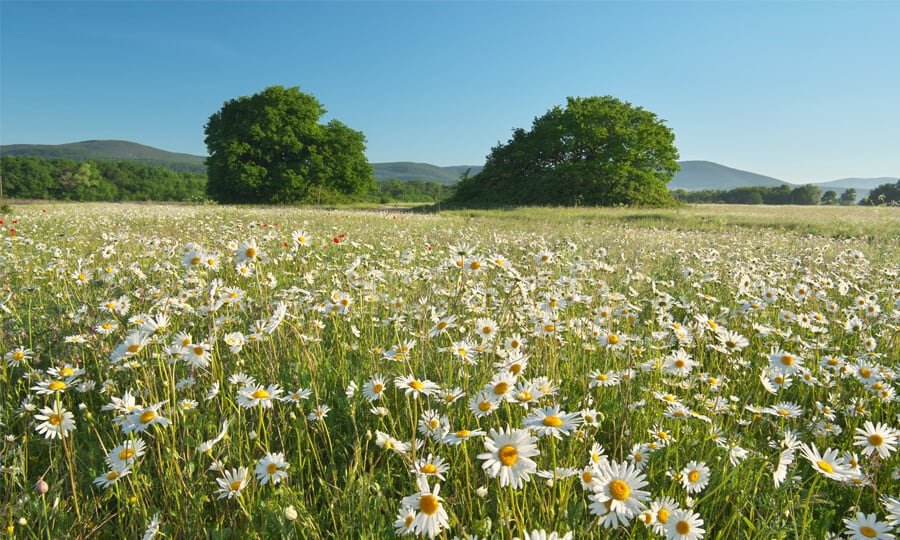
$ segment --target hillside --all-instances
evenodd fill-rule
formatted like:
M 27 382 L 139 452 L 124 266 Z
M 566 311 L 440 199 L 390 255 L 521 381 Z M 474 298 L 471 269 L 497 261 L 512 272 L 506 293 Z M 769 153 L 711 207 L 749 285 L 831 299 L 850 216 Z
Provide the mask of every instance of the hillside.
M 153 166 L 161 166 L 177 171 L 205 173 L 205 156 L 171 152 L 132 142 L 117 140 L 92 140 L 58 145 L 17 144 L 0 146 L 0 155 L 25 156 L 37 156 L 47 159 L 62 158 L 78 161 L 124 161 Z M 739 187 L 760 186 L 773 187 L 784 184 L 793 185 L 779 179 L 729 167 L 708 161 L 680 161 L 682 168 L 668 185 L 670 190 L 683 189 L 688 191 L 705 190 L 729 190 Z M 398 179 L 402 181 L 419 180 L 447 185 L 454 185 L 467 170 L 471 176 L 477 174 L 484 167 L 465 165 L 441 167 L 425 163 L 405 162 L 372 163 L 377 180 Z M 896 178 L 881 177 L 877 178 L 847 178 L 815 183 L 824 190 L 832 189 L 840 193 L 849 188 L 856 189 L 858 198 L 862 198 L 872 189 L 883 184 L 896 182 Z
M 788 183 L 774 178 L 724 166 L 716 163 L 705 161 L 679 161 L 682 168 L 668 184 L 669 190 L 684 189 L 689 191 L 710 189 L 723 190 L 729 190 L 739 187 L 756 186 L 775 187 Z
M 401 162 L 372 163 L 375 170 L 375 176 L 377 180 L 385 180 L 396 179 L 404 181 L 417 180 L 429 181 L 447 185 L 452 185 L 459 181 L 461 175 L 470 170 L 470 175 L 476 174 L 483 168 L 479 166 L 455 166 L 441 167 L 424 163 Z
M 127 141 L 115 140 L 91 140 L 57 145 L 16 144 L 0 146 L 0 155 L 25 156 L 37 156 L 46 159 L 69 159 L 75 161 L 126 161 L 151 166 L 161 166 L 177 171 L 206 173 L 205 157 L 188 154 L 171 152 Z

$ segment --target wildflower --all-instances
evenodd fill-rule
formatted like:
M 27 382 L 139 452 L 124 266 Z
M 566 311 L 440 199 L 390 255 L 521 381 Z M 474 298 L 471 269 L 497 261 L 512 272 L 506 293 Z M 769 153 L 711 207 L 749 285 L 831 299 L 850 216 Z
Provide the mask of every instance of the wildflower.
M 143 440 L 139 438 L 136 438 L 127 440 L 110 451 L 107 456 L 106 460 L 111 468 L 122 471 L 134 464 L 136 460 L 145 454 L 145 444 Z
M 283 453 L 273 453 L 267 452 L 256 464 L 254 471 L 257 480 L 261 485 L 265 485 L 270 482 L 274 485 L 279 483 L 287 477 L 286 469 L 291 465 L 286 461 Z
M 375 374 L 370 381 L 367 382 L 363 387 L 363 394 L 366 400 L 373 402 L 379 400 L 383 397 L 383 393 L 385 389 L 385 379 L 379 374 Z
M 482 390 L 472 396 L 472 397 L 469 401 L 469 409 L 477 417 L 484 417 L 490 415 L 499 407 L 501 400 L 496 397 L 490 390 Z
M 652 515 L 653 519 L 650 525 L 653 532 L 658 535 L 663 535 L 670 516 L 673 512 L 679 509 L 677 502 L 672 497 L 666 496 L 662 496 L 650 502 L 649 511 Z
M 396 534 L 401 535 L 414 534 L 415 530 L 412 526 L 417 514 L 416 510 L 406 506 L 401 505 L 394 523 L 394 530 Z
M 17 367 L 33 358 L 34 352 L 30 349 L 19 346 L 14 349 L 5 353 L 4 358 L 10 368 Z
M 710 470 L 704 463 L 695 461 L 690 461 L 681 472 L 681 482 L 687 493 L 697 493 L 703 490 L 706 486 L 708 482 L 710 474 Z
M 864 446 L 862 452 L 864 455 L 869 456 L 876 452 L 881 458 L 886 459 L 897 450 L 898 438 L 898 431 L 885 424 L 881 423 L 875 425 L 870 421 L 866 421 L 863 428 L 856 428 L 856 434 L 854 437 L 854 446 Z
M 568 413 L 561 411 L 559 405 L 555 405 L 542 409 L 536 409 L 528 416 L 523 421 L 525 427 L 536 432 L 539 437 L 550 435 L 558 439 L 562 439 L 562 436 L 567 436 L 583 421 L 578 413 Z
M 243 407 L 248 409 L 257 406 L 264 408 L 272 408 L 274 402 L 283 391 L 277 384 L 270 385 L 266 388 L 261 385 L 252 384 L 248 384 L 241 389 L 237 395 L 237 402 Z
M 525 430 L 513 429 L 508 427 L 497 430 L 491 429 L 489 435 L 485 440 L 485 447 L 487 452 L 477 455 L 478 459 L 484 460 L 482 466 L 490 478 L 499 477 L 501 487 L 510 486 L 514 489 L 519 489 L 530 480 L 530 475 L 536 471 L 537 465 L 531 458 L 540 454 L 536 445 L 537 439 Z
M 330 410 L 330 407 L 326 405 L 318 405 L 312 412 L 307 415 L 307 419 L 310 421 L 323 421 L 327 415 Z
M 631 464 L 610 462 L 607 466 L 601 469 L 597 479 L 597 488 L 590 496 L 591 501 L 590 509 L 593 514 L 600 515 L 608 512 L 617 514 L 620 520 L 626 523 L 645 508 L 644 502 L 649 498 L 649 492 L 639 489 L 647 485 L 644 475 Z
M 148 427 L 155 425 L 167 426 L 171 424 L 170 420 L 159 414 L 159 409 L 165 404 L 165 400 L 145 408 L 140 408 L 133 411 L 131 413 L 122 424 L 123 433 L 141 432 L 145 431 Z
M 444 473 L 448 472 L 449 466 L 443 458 L 429 453 L 427 457 L 417 459 L 412 468 L 412 472 L 415 474 L 435 477 L 442 481 L 445 481 Z
M 843 521 L 847 528 L 844 534 L 852 540 L 865 540 L 874 538 L 880 540 L 892 540 L 896 537 L 890 532 L 891 527 L 888 523 L 880 522 L 875 514 L 865 514 L 862 512 L 857 512 L 854 518 L 845 518 Z
M 572 540 L 573 534 L 571 531 L 562 536 L 561 536 L 555 531 L 548 534 L 545 530 L 534 530 L 530 532 L 525 531 L 523 540 Z
M 890 524 L 895 527 L 900 526 L 900 500 L 895 496 L 887 495 L 883 495 L 881 499 L 887 512 L 887 519 Z
M 825 476 L 834 480 L 841 481 L 846 480 L 851 477 L 851 472 L 849 466 L 838 455 L 838 450 L 834 449 L 828 449 L 823 456 L 814 445 L 810 446 L 805 444 L 801 444 L 801 452 L 804 458 L 808 460 L 816 471 Z
M 94 478 L 93 483 L 99 487 L 105 489 L 117 482 L 119 478 L 123 477 L 131 473 L 130 468 L 118 469 L 114 467 L 107 472 Z
M 441 389 L 438 384 L 426 379 L 419 379 L 411 375 L 405 377 L 401 376 L 396 377 L 394 381 L 396 387 L 404 390 L 408 397 L 411 393 L 415 398 L 421 395 L 428 396 L 437 392 Z
M 442 504 L 443 499 L 438 494 L 440 490 L 440 484 L 435 484 L 433 488 L 429 490 L 427 479 L 423 476 L 419 476 L 416 481 L 418 492 L 402 499 L 402 507 L 408 507 L 416 513 L 410 526 L 415 534 L 420 535 L 428 534 L 429 538 L 433 538 L 449 525 L 449 517 Z
M 52 407 L 45 407 L 40 410 L 40 414 L 35 414 L 34 419 L 41 422 L 34 427 L 36 431 L 48 439 L 62 439 L 75 429 L 75 425 L 74 414 L 63 407 L 59 401 L 56 401 Z
M 216 499 L 239 497 L 248 484 L 249 480 L 249 470 L 243 466 L 229 471 L 223 471 L 223 478 L 217 478 L 216 481 L 220 487 L 216 491 L 219 495 Z
M 451 445 L 458 445 L 465 441 L 475 437 L 479 437 L 485 435 L 485 432 L 479 429 L 471 430 L 465 429 L 461 429 L 454 432 L 449 432 L 445 435 L 443 437 L 440 442 Z
M 665 528 L 665 533 L 668 540 L 700 540 L 706 532 L 702 527 L 704 523 L 701 517 L 690 509 L 677 509 L 669 515 Z
M 301 388 L 300 388 L 288 393 L 284 396 L 278 399 L 283 402 L 297 403 L 308 398 L 312 394 L 312 390 Z

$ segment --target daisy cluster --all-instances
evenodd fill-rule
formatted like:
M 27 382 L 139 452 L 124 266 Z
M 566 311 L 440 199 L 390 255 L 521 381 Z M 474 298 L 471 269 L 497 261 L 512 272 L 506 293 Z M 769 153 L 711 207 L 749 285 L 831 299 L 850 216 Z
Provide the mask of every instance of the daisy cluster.
M 645 229 L 615 223 L 585 223 L 579 232 L 482 223 L 455 217 L 302 210 L 126 206 L 121 208 L 65 207 L 23 214 L 0 259 L 2 270 L 0 397 L 0 517 L 45 534 L 112 523 L 119 535 L 191 534 L 199 527 L 262 535 L 300 530 L 308 537 L 402 535 L 473 538 L 663 537 L 673 539 L 843 535 L 855 538 L 893 538 L 900 525 L 900 407 L 896 393 L 900 350 L 900 254 L 896 248 L 872 252 L 855 241 L 764 231 L 724 233 Z

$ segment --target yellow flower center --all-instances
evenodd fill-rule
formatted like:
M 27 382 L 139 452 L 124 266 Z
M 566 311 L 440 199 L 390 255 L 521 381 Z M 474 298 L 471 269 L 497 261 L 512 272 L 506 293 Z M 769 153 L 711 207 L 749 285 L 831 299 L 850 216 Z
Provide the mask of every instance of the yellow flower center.
M 237 480 L 230 483 L 229 486 L 232 492 L 233 491 L 237 491 L 240 489 L 242 482 L 241 480 Z
M 422 473 L 427 474 L 433 474 L 437 472 L 437 470 L 436 466 L 430 463 L 427 463 L 421 467 Z
M 62 421 L 62 416 L 57 414 L 52 414 L 48 419 L 49 423 L 55 426 L 57 426 L 61 425 Z
M 468 430 L 463 429 L 456 432 L 455 435 L 460 438 L 466 438 L 470 436 L 471 432 Z
M 79 274 L 78 274 L 77 278 L 79 281 L 83 281 L 87 279 L 87 277 L 85 274 L 81 273 Z
M 881 435 L 877 433 L 872 433 L 874 434 L 869 435 L 868 440 L 869 444 L 873 446 L 881 446 L 884 442 L 884 441 Z
M 472 261 L 469 265 L 470 269 L 473 270 L 478 270 L 480 267 L 480 262 L 478 261 Z
M 687 522 L 682 520 L 677 523 L 675 528 L 679 534 L 684 535 L 688 534 L 691 530 L 691 525 Z
M 558 416 L 554 415 L 550 415 L 544 417 L 542 421 L 543 425 L 549 427 L 557 428 L 563 425 L 563 420 Z
M 422 512 L 428 515 L 433 515 L 438 511 L 439 507 L 439 503 L 435 496 L 428 494 L 420 497 L 419 502 L 419 507 Z
M 531 400 L 533 396 L 531 392 L 523 390 L 516 395 L 516 399 L 521 402 L 526 402 Z
M 604 373 L 600 373 L 596 378 L 596 380 L 601 381 L 606 381 L 608 380 L 608 376 Z
M 278 469 L 276 464 L 275 463 L 271 463 L 267 465 L 266 470 L 269 475 L 272 475 L 276 473 Z
M 509 372 L 514 375 L 516 375 L 522 371 L 523 367 L 521 364 L 517 363 L 516 364 L 512 364 L 509 368 Z
M 195 265 L 199 264 L 200 260 L 200 258 L 196 256 L 189 260 L 191 265 Z
M 617 344 L 620 340 L 620 339 L 617 335 L 613 334 L 609 334 L 607 340 L 608 338 L 608 343 L 612 344 L 613 345 Z
M 790 355 L 786 355 L 788 354 L 782 356 L 780 360 L 782 364 L 786 366 L 790 366 L 794 364 L 794 358 Z
M 493 389 L 495 394 L 500 395 L 505 394 L 509 389 L 509 384 L 505 382 L 501 382 L 497 384 L 496 384 Z
M 860 376 L 864 378 L 869 378 L 871 375 L 871 371 L 867 368 L 860 368 L 859 371 Z
M 819 468 L 823 471 L 827 473 L 833 473 L 834 470 L 832 466 L 828 462 L 822 461 L 821 460 L 816 463 Z
M 139 420 L 141 423 L 146 424 L 152 421 L 156 416 L 155 410 L 147 410 L 140 415 Z
M 685 366 L 685 362 L 683 360 L 679 359 L 677 359 L 674 363 L 675 367 L 679 368 L 683 368 Z
M 264 389 L 258 389 L 252 393 L 252 397 L 255 399 L 265 399 L 270 397 L 270 394 Z
M 584 471 L 582 474 L 582 479 L 585 484 L 589 483 L 592 481 L 593 477 L 592 473 L 589 471 Z
M 492 409 L 492 405 L 491 402 L 487 401 L 483 401 L 478 404 L 478 409 L 482 412 L 486 412 Z
M 404 521 L 405 527 L 410 527 L 413 521 L 414 521 L 415 516 L 416 515 L 412 514 L 406 517 Z
M 13 354 L 13 359 L 16 360 L 22 360 L 24 357 L 24 352 L 20 351 L 15 351 Z
M 513 466 L 517 462 L 518 456 L 518 451 L 514 446 L 510 445 L 506 445 L 498 450 L 498 455 L 499 459 L 504 466 Z
M 700 472 L 696 470 L 691 470 L 688 474 L 688 480 L 692 483 L 694 483 L 698 481 L 700 477 Z
M 63 390 L 66 388 L 66 384 L 64 382 L 60 381 L 57 380 L 52 382 L 48 385 L 48 389 L 52 391 L 56 391 Z
M 140 345 L 138 344 L 132 344 L 125 350 L 130 354 L 136 354 L 140 349 Z
M 134 457 L 135 452 L 132 448 L 126 448 L 119 452 L 119 457 L 121 460 L 125 460 L 130 459 L 133 455 Z
M 548 323 L 543 326 L 544 333 L 545 332 L 550 333 L 555 331 L 555 325 L 553 324 Z
M 114 471 L 109 471 L 106 475 L 106 479 L 109 481 L 113 481 L 117 479 L 120 475 L 121 474 L 117 471 L 113 470 Z
M 609 485 L 609 490 L 610 494 L 613 498 L 617 500 L 622 501 L 628 498 L 630 494 L 630 489 L 627 483 L 621 480 L 616 480 L 612 481 Z
M 661 508 L 657 513 L 657 520 L 661 523 L 665 524 L 666 523 L 670 513 L 667 509 L 663 508 Z
M 252 247 L 248 247 L 245 252 L 245 256 L 249 259 L 251 259 L 255 257 L 257 253 L 256 249 Z
M 299 236 L 297 239 L 299 243 L 306 243 L 307 241 L 306 237 L 302 236 Z
M 412 388 L 418 391 L 420 391 L 424 389 L 424 385 L 421 381 L 415 380 L 411 382 L 410 381 L 409 386 Z
M 373 385 L 372 389 L 373 393 L 377 394 L 382 392 L 384 388 L 382 384 L 378 383 L 377 383 Z
M 707 320 L 707 323 L 710 328 L 714 330 L 715 330 L 718 328 L 718 324 L 715 322 L 711 320 Z

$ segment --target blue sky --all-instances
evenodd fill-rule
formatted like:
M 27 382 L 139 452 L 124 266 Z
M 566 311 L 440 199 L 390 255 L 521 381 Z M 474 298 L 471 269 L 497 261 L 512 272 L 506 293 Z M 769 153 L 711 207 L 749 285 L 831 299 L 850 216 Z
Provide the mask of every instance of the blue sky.
M 533 119 L 571 96 L 611 95 L 656 113 L 674 132 L 682 160 L 708 160 L 797 183 L 849 177 L 900 176 L 900 2 L 480 2 L 210 2 L 24 2 L 0 1 L 0 144 L 56 144 L 91 139 L 125 139 L 173 151 L 205 155 L 203 125 L 226 100 L 255 93 L 271 85 L 296 86 L 320 99 L 329 114 L 366 135 L 369 161 L 417 161 L 440 165 L 481 164 L 494 145 L 508 140 L 514 127 L 530 128 Z

